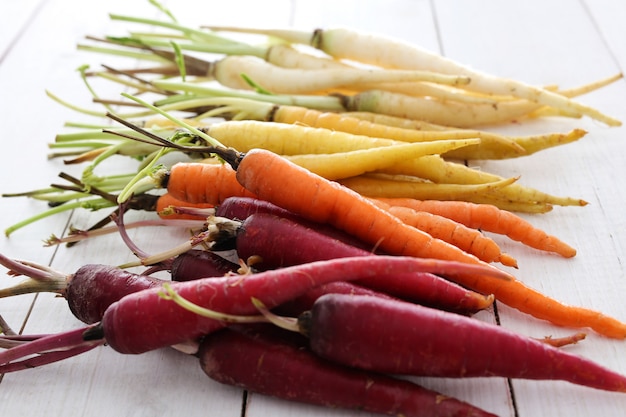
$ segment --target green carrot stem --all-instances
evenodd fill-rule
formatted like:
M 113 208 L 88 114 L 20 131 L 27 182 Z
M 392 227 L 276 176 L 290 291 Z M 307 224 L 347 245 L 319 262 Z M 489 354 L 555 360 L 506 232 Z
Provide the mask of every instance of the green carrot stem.
M 52 208 L 14 224 L 5 229 L 5 236 L 9 236 L 15 231 L 42 219 L 46 218 L 50 216 L 64 212 L 78 208 L 86 208 L 91 210 L 95 210 L 112 206 L 115 204 L 100 198 L 96 198 L 88 201 L 78 201 L 71 203 L 66 203 Z
M 181 25 L 175 22 L 168 22 L 152 19 L 115 14 L 110 14 L 109 17 L 113 20 L 130 22 L 171 29 L 181 32 L 186 35 L 189 39 L 201 42 L 217 44 L 230 45 L 237 47 L 245 44 L 205 31 L 191 28 Z
M 119 48 L 111 48 L 94 46 L 92 45 L 78 44 L 77 47 L 78 50 L 83 51 L 116 56 L 122 57 L 126 57 L 138 60 L 158 62 L 159 63 L 169 63 L 170 61 L 160 56 L 153 53 L 142 52 L 136 51 L 126 50 Z
M 283 105 L 291 105 L 333 111 L 346 111 L 341 98 L 332 96 L 289 95 L 285 95 L 273 94 L 274 95 L 261 94 L 251 91 L 238 90 L 221 88 L 214 88 L 204 85 L 167 80 L 156 80 L 152 83 L 157 87 L 169 91 L 174 91 L 190 93 L 194 93 L 200 97 L 204 96 L 217 97 L 236 97 Z M 158 101 L 157 106 L 168 102 Z

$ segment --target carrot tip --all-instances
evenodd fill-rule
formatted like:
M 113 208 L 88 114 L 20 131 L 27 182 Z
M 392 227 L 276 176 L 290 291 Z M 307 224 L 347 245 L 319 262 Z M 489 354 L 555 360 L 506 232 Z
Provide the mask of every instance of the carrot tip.
M 498 261 L 502 264 L 506 266 L 512 267 L 517 269 L 518 268 L 518 264 L 516 259 L 511 256 L 507 254 L 503 253 L 498 259 Z
M 485 309 L 493 305 L 495 298 L 494 294 L 490 294 L 488 295 L 484 295 L 482 298 L 483 303 L 481 305 L 482 309 Z
M 586 339 L 586 333 L 580 332 L 565 337 L 555 338 L 548 336 L 538 340 L 555 347 L 561 347 L 578 343 L 580 341 Z

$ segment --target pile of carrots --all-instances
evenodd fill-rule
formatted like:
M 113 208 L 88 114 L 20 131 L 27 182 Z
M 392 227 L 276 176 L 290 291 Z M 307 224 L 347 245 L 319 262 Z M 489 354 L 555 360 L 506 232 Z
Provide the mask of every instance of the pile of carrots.
M 58 135 L 50 147 L 69 164 L 87 164 L 79 178 L 60 173 L 70 183 L 10 196 L 26 196 L 54 203 L 48 211 L 4 230 L 8 235 L 46 215 L 77 208 L 113 208 L 101 223 L 60 238 L 51 236 L 48 245 L 85 241 L 105 233 L 119 233 L 138 262 L 115 266 L 88 264 L 71 274 L 0 255 L 0 262 L 11 274 L 28 277 L 22 283 L 0 289 L 0 297 L 43 291 L 59 293 L 85 326 L 56 335 L 18 335 L 0 318 L 0 374 L 54 363 L 105 345 L 123 354 L 136 354 L 171 346 L 198 357 L 203 370 L 214 380 L 285 399 L 392 415 L 419 416 L 493 416 L 488 412 L 392 375 L 457 377 L 490 376 L 535 379 L 559 379 L 598 389 L 626 392 L 626 378 L 560 348 L 580 340 L 589 329 L 609 338 L 626 339 L 626 323 L 593 310 L 565 304 L 538 292 L 498 266 L 524 268 L 483 232 L 496 233 L 540 251 L 571 258 L 577 250 L 515 213 L 547 213 L 554 205 L 585 206 L 584 200 L 550 195 L 507 178 L 468 167 L 461 161 L 521 157 L 582 138 L 584 130 L 514 138 L 478 129 L 482 126 L 547 116 L 590 117 L 614 127 L 621 122 L 572 98 L 616 81 L 616 76 L 576 89 L 542 88 L 481 73 L 412 45 L 378 35 L 335 29 L 307 31 L 216 27 L 192 29 L 178 23 L 111 14 L 112 19 L 170 29 L 168 33 L 88 39 L 114 47 L 79 46 L 81 50 L 130 56 L 159 65 L 134 69 L 105 68 L 95 72 L 81 71 L 82 77 L 98 76 L 137 90 L 118 99 L 103 99 L 90 90 L 105 112 L 74 108 L 102 119 L 100 125 Z M 493 304 L 494 299 L 538 319 L 582 331 L 562 339 L 533 339 L 470 317 Z M 185 243 L 161 254 L 147 254 L 127 234 L 127 228 L 156 224 L 189 229 L 194 235 Z M 114 154 L 139 159 L 138 169 L 126 175 L 96 175 Z M 283 44 L 264 47 L 248 45 L 222 34 L 240 31 L 283 39 Z M 124 224 L 124 213 L 131 208 L 158 213 L 142 222 Z M 224 55 L 217 62 L 200 59 L 203 52 Z M 171 281 L 153 277 L 159 270 L 171 273 Z M 166 153 L 180 156 L 176 163 L 165 163 Z M 127 268 L 145 266 L 144 274 L 127 272 Z M 136 112 L 114 111 L 113 107 L 140 109 Z

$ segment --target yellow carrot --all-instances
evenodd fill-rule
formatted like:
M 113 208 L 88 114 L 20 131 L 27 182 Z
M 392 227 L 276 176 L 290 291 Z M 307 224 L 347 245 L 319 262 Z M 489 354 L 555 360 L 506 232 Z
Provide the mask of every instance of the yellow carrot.
M 503 177 L 483 171 L 470 168 L 462 164 L 448 161 L 437 155 L 429 155 L 421 158 L 417 161 L 406 161 L 380 171 L 388 174 L 409 175 L 430 180 L 436 183 L 473 184 L 490 183 L 496 181 L 501 181 Z M 556 196 L 521 184 L 515 183 L 498 191 L 500 200 L 514 202 L 524 202 L 543 205 L 576 206 L 583 206 L 588 203 L 584 200 L 577 198 Z M 503 207 L 498 203 L 498 207 Z
M 379 170 L 402 161 L 411 160 L 426 155 L 439 153 L 446 150 L 476 144 L 480 139 L 457 140 L 428 142 L 408 144 L 403 144 L 351 151 L 326 154 L 305 154 L 286 156 L 291 161 L 327 179 L 334 180 L 351 177 Z

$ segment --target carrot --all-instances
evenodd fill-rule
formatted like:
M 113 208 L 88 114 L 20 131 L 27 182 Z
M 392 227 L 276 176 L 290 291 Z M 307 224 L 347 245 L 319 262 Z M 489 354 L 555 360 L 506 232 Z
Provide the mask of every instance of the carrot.
M 0 253 L 0 264 L 6 267 L 15 275 L 24 275 L 30 278 L 16 286 L 3 289 L 0 293 L 0 297 L 39 292 L 56 292 L 65 298 L 71 311 L 75 317 L 87 324 L 97 323 L 101 320 L 105 310 L 112 304 L 128 294 L 152 287 L 161 286 L 164 281 L 151 276 L 135 274 L 112 266 L 88 264 L 81 267 L 72 274 L 64 274 L 46 267 L 28 262 L 24 263 L 12 260 Z
M 587 132 L 581 129 L 574 129 L 566 133 L 554 133 L 542 135 L 523 136 L 512 139 L 516 145 L 520 146 L 524 151 L 522 155 L 527 156 L 549 148 L 574 142 L 585 136 Z M 465 150 L 460 149 L 447 152 L 442 156 L 453 159 L 505 159 L 520 156 L 520 154 L 511 152 L 507 153 L 500 149 L 489 151 L 486 150 L 480 153 L 470 153 L 470 149 Z
M 373 245 L 380 244 L 380 248 L 390 253 L 424 257 L 454 260 L 463 262 L 476 263 L 477 259 L 446 243 L 435 239 L 416 229 L 406 225 L 392 215 L 377 207 L 370 201 L 336 183 L 331 182 L 300 167 L 273 153 L 260 149 L 253 149 L 242 157 L 236 168 L 236 177 L 243 186 L 258 197 L 273 203 L 305 218 L 320 223 L 328 223 L 360 238 Z
M 252 314 L 257 310 L 251 302 L 251 297 L 259 298 L 271 308 L 305 293 L 311 288 L 328 282 L 361 279 L 391 270 L 403 272 L 424 270 L 440 273 L 459 271 L 472 266 L 453 262 L 397 257 L 368 256 L 337 259 L 306 264 L 244 276 L 203 279 L 171 284 L 187 300 L 207 308 L 232 314 Z M 99 326 L 91 330 L 88 338 L 101 339 L 120 353 L 136 354 L 163 347 L 170 346 L 195 340 L 222 327 L 226 324 L 212 319 L 200 320 L 194 313 L 174 305 L 160 296 L 161 290 L 155 288 L 128 295 L 108 308 Z M 486 271 L 484 267 L 477 266 L 476 271 Z M 145 321 L 149 316 L 151 324 L 147 326 Z
M 403 223 L 397 218 L 355 192 L 334 182 L 329 181 L 306 170 L 269 151 L 256 149 L 244 154 L 220 147 L 209 150 L 224 159 L 235 169 L 238 182 L 252 193 L 309 220 L 330 224 L 380 248 L 388 254 L 441 258 L 474 264 L 486 265 L 475 257 Z M 527 286 L 512 276 L 505 280 L 473 274 L 461 274 L 451 278 L 466 287 L 484 294 L 492 294 L 499 300 L 513 308 L 558 325 L 577 327 L 589 327 L 608 337 L 626 338 L 626 323 L 586 308 L 566 305 Z M 173 146 L 164 140 L 163 146 Z
M 224 200 L 217 208 L 215 212 L 215 216 L 236 220 L 244 221 L 254 214 L 263 214 L 272 215 L 281 218 L 290 220 L 300 225 L 316 231 L 337 241 L 339 241 L 364 250 L 370 253 L 377 253 L 377 248 L 358 239 L 330 225 L 307 221 L 300 216 L 286 210 L 267 201 L 248 197 L 231 197 Z M 235 249 L 235 244 L 233 239 L 233 247 L 227 249 Z M 262 264 L 257 263 L 255 267 L 259 268 Z M 222 238 L 229 238 L 223 234 Z M 219 242 L 213 242 L 219 246 Z M 249 255 L 242 258 L 247 259 Z
M 164 174 L 161 184 L 166 187 L 168 191 L 174 198 L 191 203 L 207 203 L 215 205 L 219 204 L 226 198 L 232 196 L 245 196 L 254 197 L 254 194 L 244 189 L 236 180 L 233 169 L 227 164 L 187 163 L 179 163 L 172 166 L 168 172 Z
M 360 135 L 410 142 L 417 142 L 447 139 L 480 138 L 481 143 L 441 153 L 444 157 L 456 159 L 504 159 L 530 155 L 548 148 L 574 142 L 587 134 L 583 129 L 574 129 L 566 134 L 560 133 L 509 137 L 481 130 L 461 129 L 416 130 L 412 128 L 396 126 L 371 121 L 345 113 L 325 112 L 303 107 L 280 105 L 258 101 L 231 97 L 217 98 L 205 100 L 205 105 L 214 104 L 220 106 L 198 116 L 193 120 L 201 120 L 206 117 L 233 113 L 232 119 L 239 120 L 248 119 L 270 121 L 281 123 L 300 124 L 312 127 L 320 127 Z
M 452 153 L 456 156 L 463 153 L 468 157 L 460 159 L 481 159 L 486 156 L 492 155 L 501 158 L 525 155 L 524 148 L 516 144 L 516 140 L 497 134 L 481 131 L 463 129 L 435 131 L 421 131 L 374 123 L 350 116 L 344 113 L 327 112 L 295 106 L 279 105 L 252 100 L 225 97 L 205 100 L 207 104 L 213 103 L 222 106 L 196 117 L 195 120 L 201 120 L 206 117 L 213 116 L 229 112 L 235 112 L 233 119 L 240 120 L 245 119 L 260 120 L 279 123 L 300 124 L 311 127 L 322 128 L 354 134 L 414 143 L 427 141 L 472 138 L 482 139 L 479 144 L 468 146 L 461 150 L 440 152 L 445 155 Z M 547 140 L 535 140 L 536 148 L 541 144 L 549 142 Z
M 170 220 L 177 219 L 188 219 L 192 220 L 205 218 L 207 217 L 199 214 L 181 212 L 179 209 L 192 206 L 197 209 L 202 209 L 213 208 L 215 204 L 209 203 L 197 203 L 193 204 L 183 200 L 176 198 L 170 193 L 166 193 L 159 196 L 155 210 L 160 217 Z
M 317 261 L 356 256 L 375 256 L 372 251 L 352 245 L 334 236 L 323 232 L 314 225 L 288 218 L 283 218 L 267 213 L 255 213 L 246 218 L 237 232 L 235 249 L 241 259 L 261 258 L 252 265 L 257 269 L 274 269 Z M 491 306 L 493 297 L 480 294 L 464 288 L 438 276 L 426 273 L 413 273 L 409 274 L 383 274 L 354 281 L 352 283 L 401 299 L 463 314 L 472 314 Z
M 455 183 L 434 183 L 423 178 L 404 175 L 391 175 L 372 173 L 337 180 L 343 186 L 351 189 L 364 196 L 372 198 L 403 198 L 464 201 L 478 203 L 490 203 L 504 209 L 531 212 L 547 212 L 551 207 L 546 202 L 528 201 L 523 197 L 518 200 L 507 200 L 505 192 L 507 188 L 515 185 L 516 178 L 503 179 L 492 182 L 463 184 Z
M 225 258 L 210 251 L 197 249 L 193 249 L 179 255 L 172 261 L 170 268 L 170 273 L 173 281 L 188 281 L 208 277 L 217 277 L 237 273 L 240 267 L 239 265 L 226 259 Z
M 358 86 L 351 86 L 351 90 L 361 91 L 376 88 L 392 91 L 403 92 L 411 95 L 435 97 L 441 99 L 477 103 L 489 103 L 494 104 L 498 102 L 496 98 L 469 92 L 460 88 L 418 81 L 409 83 L 391 83 L 365 84 Z M 355 68 L 344 61 L 337 60 L 326 55 L 320 56 L 305 52 L 286 44 L 276 44 L 268 47 L 263 59 L 275 65 L 286 68 L 311 69 L 336 69 Z M 602 85 L 609 84 L 610 80 L 602 81 Z
M 271 64 L 263 59 L 251 56 L 227 56 L 214 63 L 212 74 L 219 83 L 229 88 L 242 89 L 251 89 L 250 85 L 241 77 L 242 73 L 271 93 L 286 94 L 304 94 L 344 87 L 350 87 L 368 83 L 395 82 L 410 82 L 423 81 L 453 85 L 461 85 L 469 83 L 469 78 L 450 75 L 443 75 L 431 72 L 411 70 L 391 70 L 352 68 L 303 69 L 285 68 Z
M 454 129 L 453 127 L 431 123 L 418 119 L 411 119 L 404 117 L 393 116 L 362 111 L 348 111 L 344 113 L 351 117 L 356 118 L 378 124 L 406 129 L 430 131 L 440 131 Z
M 313 154 L 295 155 L 287 156 L 286 158 L 310 171 L 329 179 L 334 180 L 352 177 L 388 168 L 398 163 L 410 160 L 416 160 L 423 156 L 444 153 L 448 150 L 478 144 L 480 139 L 459 139 L 457 140 L 441 140 L 429 142 L 406 143 L 367 149 L 325 154 L 317 152 Z
M 415 45 L 378 34 L 361 32 L 346 28 L 333 28 L 331 29 L 318 29 L 313 32 L 290 30 L 255 30 L 241 29 L 245 32 L 266 34 L 280 37 L 289 42 L 307 44 L 319 49 L 338 59 L 349 59 L 369 64 L 390 68 L 420 69 L 447 74 L 460 74 L 469 76 L 472 80 L 465 88 L 482 93 L 518 97 L 534 103 L 583 114 L 612 126 L 622 125 L 619 121 L 602 113 L 594 108 L 582 104 L 557 93 L 519 81 L 495 76 L 472 69 L 464 65 Z M 225 28 L 209 27 L 214 29 L 229 30 L 239 30 L 236 28 Z
M 214 380 L 248 390 L 284 399 L 335 408 L 343 408 L 397 416 L 416 417 L 460 416 L 485 417 L 493 415 L 453 398 L 424 388 L 414 383 L 370 372 L 352 369 L 320 358 L 306 349 L 304 341 L 265 327 L 225 329 L 204 339 L 198 354 L 203 371 Z
M 395 206 L 389 206 L 380 202 L 383 208 L 400 219 L 405 223 L 424 231 L 432 236 L 443 240 L 456 246 L 486 262 L 500 262 L 506 266 L 517 267 L 517 263 L 514 258 L 501 251 L 497 243 L 477 230 L 468 227 L 449 218 L 422 211 L 418 211 L 411 208 Z
M 107 308 L 101 321 L 97 324 L 59 334 L 55 334 L 0 352 L 0 373 L 11 372 L 39 366 L 79 354 L 106 343 L 119 353 L 136 354 L 159 348 L 193 342 L 204 336 L 225 326 L 226 322 L 209 318 L 200 318 L 197 314 L 164 299 L 162 288 L 151 288 L 127 295 Z M 306 293 L 309 289 L 329 282 L 363 278 L 393 271 L 400 273 L 426 271 L 436 273 L 453 273 L 463 270 L 496 275 L 496 270 L 478 265 L 468 265 L 456 262 L 400 257 L 367 256 L 346 258 L 323 261 L 239 277 L 208 278 L 193 281 L 172 283 L 172 287 L 183 297 L 202 307 L 231 314 L 243 315 L 255 313 L 256 309 L 251 300 L 256 297 L 265 305 L 272 308 Z M 62 355 L 49 355 L 62 350 Z
M 312 127 L 301 124 L 294 124 L 249 120 L 217 122 L 201 130 L 221 142 L 225 146 L 244 152 L 254 148 L 263 148 L 281 155 L 291 155 L 346 152 L 401 144 L 405 142 L 363 135 L 357 135 L 329 129 Z
M 245 152 L 254 148 L 262 148 L 283 155 L 287 155 L 347 152 L 353 150 L 395 145 L 402 142 L 310 127 L 297 125 L 269 122 L 248 121 L 217 123 L 203 130 L 226 146 Z M 481 184 L 502 181 L 502 177 L 473 169 L 458 163 L 449 162 L 437 155 L 426 155 L 418 158 L 406 160 L 381 170 L 385 173 L 414 176 L 429 180 L 435 183 L 460 184 Z M 536 202 L 559 205 L 585 205 L 584 201 L 574 198 L 554 196 L 520 184 L 512 184 L 502 189 L 501 206 L 505 206 L 507 200 Z M 379 194 L 369 194 L 369 196 L 382 196 Z M 484 200 L 472 200 L 476 202 L 483 202 Z M 498 201 L 494 199 L 488 202 Z
M 301 123 L 308 126 L 319 127 L 351 133 L 408 142 L 430 141 L 444 139 L 481 138 L 480 145 L 474 145 L 474 149 L 493 146 L 501 152 L 505 149 L 522 154 L 522 150 L 517 147 L 504 137 L 486 132 L 467 130 L 450 130 L 438 132 L 434 131 L 429 132 L 397 128 L 354 118 L 340 113 L 326 112 L 294 106 L 274 106 L 270 121 L 275 121 L 281 123 Z M 453 151 L 447 151 L 444 155 Z
M 376 244 L 387 253 L 392 254 L 455 260 L 471 264 L 482 263 L 474 257 L 403 223 L 394 216 L 378 207 L 357 193 L 313 174 L 268 151 L 254 150 L 229 161 L 235 167 L 239 182 L 257 196 L 311 220 L 323 223 L 329 223 L 372 244 Z M 500 301 L 521 311 L 562 326 L 589 327 L 606 336 L 618 338 L 626 338 L 626 324 L 595 311 L 563 304 L 525 285 L 517 279 L 502 280 L 476 275 L 461 274 L 450 278 L 467 287 L 484 294 L 492 294 Z
M 310 312 L 301 315 L 298 321 L 299 330 L 310 338 L 310 348 L 320 356 L 350 366 L 379 372 L 425 376 L 452 377 L 503 376 L 501 377 L 547 380 L 561 380 L 580 385 L 608 391 L 626 392 L 626 376 L 621 375 L 587 359 L 557 348 L 539 340 L 528 338 L 494 324 L 409 303 L 366 296 L 349 296 L 338 294 L 329 294 L 319 298 Z
M 572 257 L 576 255 L 576 250 L 555 236 L 549 234 L 542 230 L 535 227 L 529 222 L 515 214 L 487 204 L 475 204 L 467 202 L 403 199 L 378 199 L 384 203 L 394 206 L 408 207 L 415 210 L 424 211 L 443 216 L 472 228 L 504 235 L 514 240 L 536 249 L 555 253 L 565 257 Z
M 532 112 L 538 109 L 538 105 L 521 100 L 500 102 L 495 106 L 491 104 L 472 104 L 448 101 L 440 101 L 424 97 L 417 97 L 395 92 L 380 90 L 369 90 L 348 96 L 342 96 L 344 108 L 349 111 L 370 112 L 412 119 L 417 119 L 436 124 L 441 124 L 458 128 L 475 128 L 479 126 L 494 125 L 517 121 L 526 117 Z
M 462 164 L 444 160 L 442 157 L 435 155 L 423 156 L 418 163 L 414 161 L 406 161 L 381 171 L 388 174 L 409 175 L 427 179 L 435 183 L 450 184 L 479 184 L 490 183 L 503 180 L 500 176 L 468 167 Z M 541 205 L 578 206 L 583 206 L 588 203 L 581 199 L 569 197 L 555 196 L 521 184 L 517 183 L 501 189 L 499 193 L 502 199 L 517 202 L 539 203 Z

